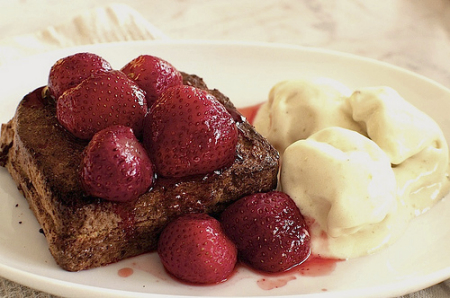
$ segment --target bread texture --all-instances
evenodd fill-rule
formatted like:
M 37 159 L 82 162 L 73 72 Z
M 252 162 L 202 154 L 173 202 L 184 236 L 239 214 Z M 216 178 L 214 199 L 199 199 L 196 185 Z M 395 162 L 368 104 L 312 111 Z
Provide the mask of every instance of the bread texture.
M 270 191 L 276 187 L 279 159 L 278 153 L 239 113 L 227 97 L 217 90 L 210 90 L 198 76 L 183 73 L 184 83 L 206 90 L 212 94 L 224 105 L 234 118 L 239 132 L 239 139 L 236 151 L 236 159 L 230 167 L 199 176 L 194 176 L 178 179 L 157 178 L 152 188 L 135 201 L 125 203 L 111 202 L 86 195 L 81 186 L 79 176 L 81 154 L 87 143 L 76 138 L 60 125 L 55 116 L 56 108 L 53 100 L 46 95 L 46 87 L 41 87 L 25 96 L 19 104 L 15 115 L 9 122 L 1 125 L 0 164 L 6 168 L 27 200 L 44 233 L 51 253 L 59 266 L 67 271 L 77 271 L 101 266 L 144 253 L 155 250 L 159 234 L 169 221 L 184 213 L 199 212 L 214 214 L 219 213 L 232 202 L 248 194 Z

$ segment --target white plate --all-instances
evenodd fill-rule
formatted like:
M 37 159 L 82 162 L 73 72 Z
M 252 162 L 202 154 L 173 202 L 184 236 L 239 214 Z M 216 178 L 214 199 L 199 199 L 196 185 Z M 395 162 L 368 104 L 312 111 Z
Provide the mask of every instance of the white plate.
M 62 296 L 158 297 L 177 296 L 273 296 L 295 295 L 302 297 L 378 297 L 397 296 L 433 285 L 450 277 L 450 218 L 450 199 L 446 198 L 430 211 L 412 221 L 404 236 L 392 246 L 374 255 L 339 263 L 332 273 L 321 276 L 296 276 L 284 286 L 270 290 L 264 290 L 256 283 L 262 277 L 244 269 L 239 270 L 228 282 L 214 286 L 201 287 L 185 285 L 174 281 L 165 274 L 155 254 L 145 255 L 105 267 L 76 273 L 69 273 L 59 268 L 52 259 L 43 236 L 38 232 L 39 226 L 6 170 L 0 168 L 0 275 L 28 286 Z M 388 85 L 394 88 L 403 96 L 437 120 L 450 141 L 450 91 L 434 82 L 404 70 L 371 60 L 334 52 L 285 45 L 206 42 L 142 42 L 99 45 L 59 51 L 26 59 L 0 67 L 1 99 L 0 123 L 4 123 L 12 117 L 18 103 L 24 94 L 46 83 L 49 69 L 57 59 L 79 51 L 89 51 L 102 55 L 116 68 L 120 68 L 131 59 L 143 53 L 159 56 L 169 61 L 181 70 L 202 76 L 210 87 L 217 88 L 230 97 L 237 106 L 247 106 L 266 100 L 269 89 L 280 80 L 303 77 L 324 76 L 337 79 L 352 88 L 367 86 Z M 128 277 L 119 277 L 118 270 L 126 267 L 134 268 L 134 273 Z

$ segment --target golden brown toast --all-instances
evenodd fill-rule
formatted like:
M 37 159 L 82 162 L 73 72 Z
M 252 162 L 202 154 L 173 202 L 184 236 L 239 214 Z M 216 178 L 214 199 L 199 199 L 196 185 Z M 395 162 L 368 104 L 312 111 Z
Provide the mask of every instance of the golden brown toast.
M 43 230 L 51 253 L 59 266 L 68 271 L 77 271 L 101 266 L 154 250 L 160 233 L 167 223 L 181 214 L 191 212 L 219 213 L 229 204 L 245 195 L 257 192 L 266 192 L 276 187 L 279 158 L 277 152 L 238 112 L 228 98 L 216 90 L 208 90 L 225 106 L 235 119 L 239 132 L 239 138 L 235 162 L 228 168 L 205 175 L 184 178 L 180 180 L 157 178 L 154 186 L 136 201 L 124 203 L 112 202 L 88 196 L 82 190 L 79 179 L 79 168 L 82 152 L 87 143 L 75 138 L 58 123 L 55 114 L 56 108 L 54 102 L 46 96 L 45 87 L 41 87 L 25 96 L 20 103 L 13 119 L 2 125 L 0 155 L 0 164 L 7 168 L 20 190 L 24 195 Z M 207 89 L 202 79 L 194 75 L 183 74 L 185 84 Z

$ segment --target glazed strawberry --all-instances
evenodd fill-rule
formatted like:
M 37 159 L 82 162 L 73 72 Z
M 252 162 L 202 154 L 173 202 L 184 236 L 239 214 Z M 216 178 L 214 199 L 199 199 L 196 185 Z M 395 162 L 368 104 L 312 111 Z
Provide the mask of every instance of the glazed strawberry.
M 198 174 L 204 174 L 230 165 L 234 162 L 238 133 L 234 120 L 221 103 L 212 95 L 203 90 L 189 86 L 183 85 L 169 88 L 161 96 L 152 107 L 144 122 L 144 145 L 153 159 L 158 174 L 168 177 L 180 177 Z
M 127 78 L 125 74 L 116 70 L 99 73 L 88 78 L 75 87 L 68 90 L 57 100 L 57 118 L 62 125 L 75 136 L 82 139 L 90 139 L 98 131 L 112 125 L 125 125 L 131 127 L 139 138 L 142 134 L 143 121 L 147 111 L 147 107 L 145 93 L 131 80 Z
M 274 191 L 267 193 L 258 193 L 242 198 L 231 205 L 221 214 L 221 221 L 225 232 L 236 245 L 241 259 L 256 269 L 267 272 L 282 272 L 303 262 L 307 259 L 310 253 L 310 236 L 304 219 L 294 201 L 285 193 Z
M 147 191 L 153 182 L 153 172 L 151 162 L 145 150 L 134 134 L 131 128 L 119 125 L 109 127 L 96 133 L 83 152 L 81 166 L 81 183 L 85 191 L 90 195 L 113 201 L 129 201 L 135 199 L 140 195 Z
M 196 214 L 192 213 L 183 215 L 168 224 L 161 234 L 158 244 L 158 253 L 162 263 L 168 272 L 178 279 L 192 283 L 207 284 L 218 283 L 224 281 L 232 272 L 235 266 L 237 258 L 237 253 L 235 245 L 227 237 L 223 232 L 219 222 L 214 218 L 206 214 Z
M 48 86 L 51 93 L 57 100 L 62 94 L 66 90 L 76 86 L 85 79 L 99 72 L 112 70 L 110 63 L 98 55 L 90 53 L 79 53 L 60 59 L 51 67 L 48 80 Z
M 150 107 L 163 91 L 170 87 L 183 84 L 183 79 L 181 73 L 172 65 L 168 62 L 158 57 L 147 55 L 141 55 L 131 61 L 121 69 L 129 78 L 133 80 L 146 92 L 148 105 Z

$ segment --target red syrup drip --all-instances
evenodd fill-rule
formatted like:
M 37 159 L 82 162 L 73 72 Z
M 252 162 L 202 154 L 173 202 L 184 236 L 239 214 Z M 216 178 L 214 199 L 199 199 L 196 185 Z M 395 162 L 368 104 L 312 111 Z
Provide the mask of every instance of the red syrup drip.
M 266 277 L 268 278 L 262 278 L 257 281 L 257 284 L 261 289 L 266 290 L 270 290 L 283 287 L 284 286 L 290 281 L 297 279 L 298 278 L 294 275 L 286 275 L 288 276 L 284 276 L 272 278 Z
M 251 106 L 240 108 L 238 108 L 238 110 L 247 120 L 250 124 L 252 124 L 259 109 L 263 103 L 258 103 L 258 104 Z
M 132 268 L 126 267 L 124 268 L 122 268 L 118 270 L 118 273 L 119 277 L 126 278 L 130 276 L 134 273 L 134 270 Z
M 325 276 L 331 274 L 335 269 L 338 262 L 342 261 L 341 259 L 325 258 L 318 256 L 312 255 L 304 263 L 284 272 L 278 273 L 267 273 L 254 270 L 246 264 L 239 262 L 234 270 L 228 278 L 217 284 L 225 283 L 232 283 L 249 277 L 244 275 L 240 275 L 244 272 L 240 269 L 247 269 L 261 276 L 256 281 L 257 285 L 262 289 L 268 291 L 286 286 L 289 282 L 304 277 L 312 277 Z M 195 284 L 183 281 L 173 276 L 165 270 L 162 264 L 158 264 L 157 259 L 156 252 L 150 252 L 146 257 L 140 256 L 138 260 L 125 267 L 118 270 L 118 276 L 125 278 L 132 276 L 135 270 L 145 272 L 155 277 L 160 280 L 172 279 L 183 284 L 191 286 L 210 287 L 216 284 Z
M 257 285 L 264 290 L 271 290 L 283 287 L 287 285 L 290 281 L 295 280 L 303 276 L 314 277 L 323 276 L 331 274 L 335 269 L 338 262 L 343 261 L 339 259 L 328 258 L 324 258 L 317 256 L 311 255 L 304 263 L 284 272 L 275 274 L 259 273 L 264 276 L 257 280 Z
M 123 267 L 118 270 L 117 273 L 120 277 L 129 277 L 134 274 L 139 272 L 142 273 L 144 272 L 159 280 L 164 281 L 168 280 L 171 277 L 169 273 L 167 273 L 162 264 L 158 261 L 159 259 L 155 250 L 152 252 L 148 253 L 135 257 L 135 260 L 130 263 L 126 263 Z
M 290 270 L 297 273 L 303 276 L 309 276 L 313 277 L 329 275 L 334 271 L 336 267 L 338 262 L 345 261 L 341 259 L 329 258 L 325 258 L 318 256 L 311 256 L 306 262 Z

